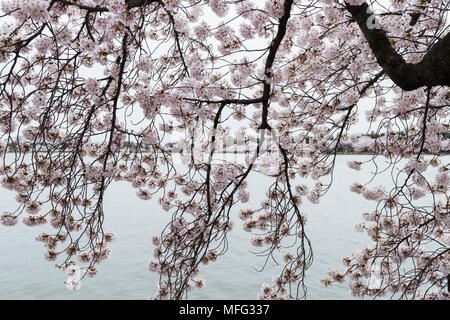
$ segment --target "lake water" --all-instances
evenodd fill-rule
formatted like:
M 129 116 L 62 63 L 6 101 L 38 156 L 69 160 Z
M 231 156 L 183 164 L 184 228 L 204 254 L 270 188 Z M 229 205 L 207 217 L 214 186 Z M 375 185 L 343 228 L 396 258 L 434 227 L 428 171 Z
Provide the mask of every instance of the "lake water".
M 155 293 L 159 275 L 148 270 L 148 263 L 152 258 L 153 246 L 151 242 L 152 236 L 159 235 L 169 218 L 170 213 L 164 212 L 157 203 L 157 198 L 147 201 L 142 200 L 137 197 L 133 188 L 126 182 L 112 184 L 106 194 L 105 207 L 105 229 L 114 231 L 116 238 L 111 244 L 111 257 L 97 267 L 99 271 L 96 277 L 83 279 L 81 289 L 72 291 L 66 289 L 64 282 L 68 277 L 65 273 L 53 267 L 51 262 L 44 259 L 44 247 L 34 239 L 43 229 L 30 228 L 20 224 L 12 228 L 0 225 L 0 299 L 147 299 Z M 366 200 L 350 191 L 349 187 L 356 180 L 369 178 L 365 170 L 357 172 L 347 167 L 346 162 L 357 159 L 361 161 L 371 158 L 367 155 L 339 155 L 337 160 L 333 185 L 331 189 L 318 205 L 314 205 L 305 200 L 300 208 L 307 214 L 307 231 L 312 242 L 314 253 L 314 264 L 307 272 L 308 299 L 353 299 L 345 284 L 325 288 L 319 281 L 327 277 L 328 269 L 343 270 L 342 258 L 351 255 L 353 251 L 365 247 L 369 240 L 366 235 L 355 231 L 355 225 L 362 221 L 361 214 L 372 209 L 376 203 Z M 234 228 L 229 237 L 229 251 L 216 262 L 201 268 L 200 278 L 207 280 L 205 288 L 190 293 L 189 299 L 256 299 L 263 283 L 271 283 L 273 277 L 279 269 L 275 266 L 268 266 L 264 272 L 256 272 L 264 260 L 250 253 L 254 248 L 250 244 L 251 235 L 245 232 L 235 210 Z M 271 183 L 272 178 L 255 173 L 248 177 L 251 198 L 246 207 L 256 207 L 265 197 L 266 187 Z M 14 208 L 14 194 L 7 190 L 0 190 L 0 204 L 2 211 Z M 375 185 L 392 185 L 388 172 L 376 178 Z M 449 162 L 450 157 L 446 156 L 443 161 Z

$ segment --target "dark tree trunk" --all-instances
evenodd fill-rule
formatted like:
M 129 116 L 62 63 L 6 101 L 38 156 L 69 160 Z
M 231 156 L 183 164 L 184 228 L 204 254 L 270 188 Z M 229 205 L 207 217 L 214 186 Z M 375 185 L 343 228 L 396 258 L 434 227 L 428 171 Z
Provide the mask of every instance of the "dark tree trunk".
M 433 45 L 420 62 L 415 64 L 408 63 L 394 50 L 386 33 L 383 29 L 370 28 L 368 22 L 373 13 L 369 10 L 366 2 L 361 5 L 354 6 L 346 4 L 347 9 L 359 26 L 370 46 L 379 64 L 394 83 L 404 90 L 409 91 L 417 89 L 425 86 L 429 87 L 434 86 L 450 86 L 450 33 Z

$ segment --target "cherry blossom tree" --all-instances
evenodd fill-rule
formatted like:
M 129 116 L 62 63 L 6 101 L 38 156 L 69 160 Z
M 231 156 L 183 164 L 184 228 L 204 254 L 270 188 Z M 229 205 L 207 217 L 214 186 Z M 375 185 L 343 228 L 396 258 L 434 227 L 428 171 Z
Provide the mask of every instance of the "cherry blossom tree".
M 105 191 L 113 181 L 128 181 L 142 200 L 158 195 L 161 208 L 173 214 L 170 224 L 153 240 L 156 249 L 149 269 L 161 275 L 155 299 L 184 299 L 192 289 L 205 285 L 199 277 L 199 265 L 216 262 L 228 249 L 227 236 L 234 225 L 232 215 L 239 214 L 246 230 L 253 234 L 252 243 L 267 257 L 285 265 L 272 284 L 263 284 L 260 299 L 291 299 L 306 297 L 305 278 L 313 260 L 313 245 L 305 232 L 306 214 L 302 209 L 302 201 L 318 202 L 331 186 L 338 148 L 352 139 L 349 131 L 363 114 L 368 129 L 384 134 L 371 143 L 373 158 L 365 163 L 348 163 L 355 170 L 368 170 L 375 176 L 384 171 L 390 171 L 395 187 L 372 186 L 371 181 L 355 181 L 350 190 L 374 202 L 374 210 L 366 212 L 359 229 L 370 236 L 373 243 L 348 257 L 322 283 L 347 282 L 354 296 L 402 298 L 447 299 L 449 295 L 449 167 L 440 153 L 449 147 L 441 134 L 449 131 L 450 37 L 448 30 L 449 2 L 433 0 L 373 1 L 351 0 L 259 0 L 6 0 L 1 2 L 0 57 L 0 144 L 2 187 L 16 191 L 17 210 L 2 213 L 0 221 L 10 227 L 21 221 L 30 226 L 50 224 L 55 232 L 37 237 L 45 245 L 47 258 L 66 271 L 81 263 L 83 277 L 97 274 L 96 265 L 107 258 L 113 234 L 102 229 L 108 214 L 103 209 Z M 255 169 L 266 137 L 276 137 L 278 166 L 261 208 L 247 208 L 249 193 L 247 178 Z M 244 135 L 259 137 L 248 162 L 241 164 L 212 161 L 216 150 L 216 138 L 241 122 Z M 185 170 L 175 165 L 177 155 L 167 151 L 162 143 L 174 133 L 188 137 L 192 147 L 200 141 L 206 155 L 201 162 L 187 156 Z M 307 178 L 316 181 L 312 188 L 303 183 Z M 7 153 L 8 143 L 16 146 L 12 155 Z M 377 158 L 388 164 L 378 168 Z

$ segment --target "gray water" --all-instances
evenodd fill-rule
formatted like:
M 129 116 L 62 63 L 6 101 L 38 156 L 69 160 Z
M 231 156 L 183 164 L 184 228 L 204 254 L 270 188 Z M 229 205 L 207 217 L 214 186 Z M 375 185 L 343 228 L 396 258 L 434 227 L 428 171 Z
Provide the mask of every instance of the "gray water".
M 146 201 L 142 200 L 137 197 L 133 188 L 126 182 L 112 183 L 106 195 L 105 206 L 105 230 L 113 230 L 116 238 L 111 244 L 111 254 L 109 259 L 99 265 L 97 276 L 83 280 L 81 290 L 68 290 L 64 285 L 68 275 L 56 268 L 44 258 L 44 246 L 33 239 L 43 230 L 38 227 L 32 228 L 19 224 L 14 227 L 0 226 L 0 299 L 147 299 L 155 293 L 159 275 L 148 270 L 148 263 L 152 258 L 153 246 L 151 242 L 152 236 L 159 235 L 169 218 L 170 213 L 163 211 L 159 206 L 156 198 Z M 333 269 L 343 270 L 342 258 L 351 255 L 354 250 L 361 249 L 367 245 L 369 240 L 365 234 L 356 232 L 355 225 L 362 221 L 361 214 L 374 208 L 375 204 L 351 192 L 349 187 L 356 179 L 363 180 L 370 178 L 364 169 L 359 172 L 347 168 L 346 162 L 356 158 L 361 161 L 371 157 L 363 155 L 342 155 L 337 158 L 333 186 L 317 206 L 305 200 L 300 208 L 308 215 L 307 232 L 312 242 L 314 253 L 314 264 L 307 272 L 308 299 L 348 299 L 352 298 L 345 284 L 336 284 L 326 289 L 319 281 L 326 278 L 328 270 Z M 268 266 L 264 272 L 254 271 L 262 266 L 263 259 L 251 253 L 255 249 L 250 244 L 251 235 L 243 230 L 242 223 L 238 217 L 239 207 L 234 212 L 234 228 L 229 236 L 229 251 L 216 262 L 201 268 L 200 278 L 207 280 L 205 288 L 195 290 L 190 294 L 189 299 L 257 299 L 262 283 L 271 283 L 273 277 L 279 269 L 275 266 Z M 255 208 L 265 197 L 266 187 L 271 183 L 272 178 L 255 173 L 248 177 L 251 199 L 246 206 Z M 3 189 L 0 193 L 0 208 L 4 210 L 14 209 L 14 193 Z M 375 185 L 393 185 L 387 172 L 376 179 Z

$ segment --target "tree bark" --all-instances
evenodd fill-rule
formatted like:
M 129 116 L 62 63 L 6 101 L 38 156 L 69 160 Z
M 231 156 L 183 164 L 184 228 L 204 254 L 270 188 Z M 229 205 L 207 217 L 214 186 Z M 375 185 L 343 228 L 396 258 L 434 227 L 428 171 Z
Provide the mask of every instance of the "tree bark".
M 429 87 L 434 86 L 450 86 L 450 33 L 435 43 L 428 51 L 420 62 L 415 64 L 408 63 L 394 49 L 387 35 L 386 31 L 380 28 L 369 28 L 368 22 L 373 13 L 369 9 L 368 5 L 365 1 L 362 5 L 350 5 L 346 2 L 346 8 L 358 24 L 368 43 L 380 66 L 397 86 L 406 91 L 414 90 L 425 86 Z

